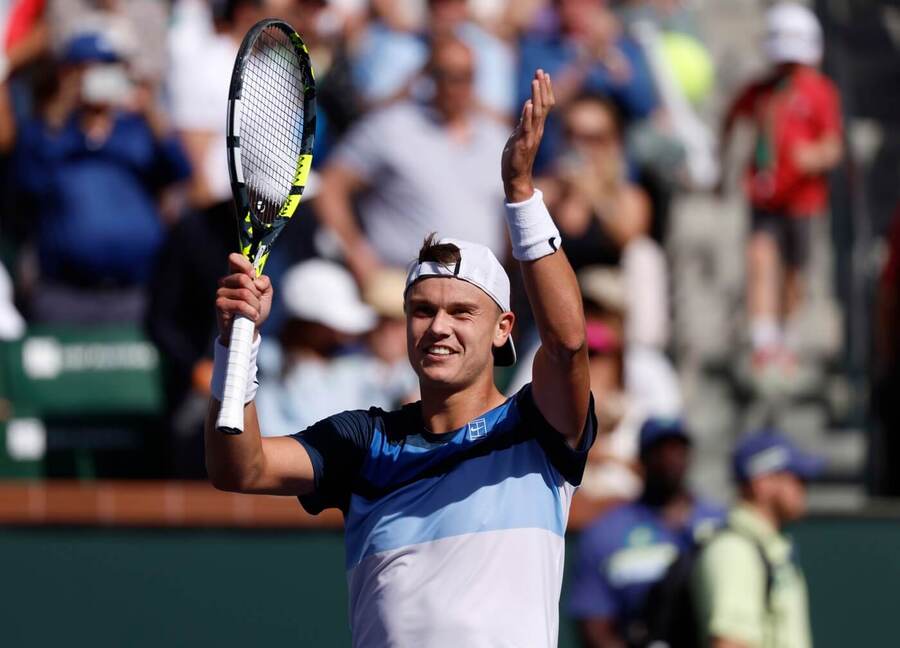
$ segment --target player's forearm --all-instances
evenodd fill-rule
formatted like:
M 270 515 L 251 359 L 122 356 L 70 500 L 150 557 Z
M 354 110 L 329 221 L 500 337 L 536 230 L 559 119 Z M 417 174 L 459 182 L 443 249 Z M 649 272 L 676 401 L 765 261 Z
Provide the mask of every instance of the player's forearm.
M 244 492 L 253 490 L 263 471 L 264 458 L 256 409 L 253 401 L 244 407 L 244 431 L 240 434 L 227 434 L 215 429 L 221 402 L 211 397 L 205 424 L 205 442 L 206 464 L 209 479 L 216 488 L 229 491 Z
M 575 274 L 563 251 L 559 251 L 531 261 L 520 261 L 528 299 L 534 313 L 542 344 L 551 355 L 564 357 L 579 352 L 584 346 L 585 331 L 582 302 Z M 535 190 L 532 179 L 528 177 L 515 178 L 504 183 L 507 202 L 511 204 L 523 203 L 534 196 Z M 514 225 L 510 224 L 510 234 L 516 239 L 513 230 Z

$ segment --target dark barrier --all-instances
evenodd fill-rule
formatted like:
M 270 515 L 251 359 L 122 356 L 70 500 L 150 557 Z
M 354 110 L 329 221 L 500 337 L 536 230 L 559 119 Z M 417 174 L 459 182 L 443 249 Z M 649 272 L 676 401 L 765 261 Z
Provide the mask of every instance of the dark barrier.
M 318 648 L 349 645 L 341 533 L 337 531 L 79 528 L 40 527 L 22 528 L 0 528 L 0 644 L 18 647 L 71 646 L 154 648 L 161 646 L 314 646 Z M 796 527 L 795 535 L 810 583 L 816 648 L 893 645 L 897 586 L 900 582 L 900 521 L 896 518 L 813 518 Z M 571 624 L 563 619 L 559 646 L 575 646 Z

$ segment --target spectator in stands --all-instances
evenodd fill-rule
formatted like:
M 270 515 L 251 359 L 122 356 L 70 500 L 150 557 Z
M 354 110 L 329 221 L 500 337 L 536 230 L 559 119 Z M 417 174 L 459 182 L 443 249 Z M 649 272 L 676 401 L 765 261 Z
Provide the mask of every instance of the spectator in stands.
M 6 2 L 0 10 L 0 37 L 4 46 L 0 58 L 0 79 L 6 87 L 5 91 L 0 93 L 0 102 L 7 104 L 1 110 L 10 112 L 16 116 L 14 120 L 0 120 L 0 131 L 0 142 L 14 138 L 15 122 L 33 113 L 32 71 L 40 79 L 47 75 L 46 55 L 48 50 L 49 36 L 45 16 L 46 11 L 45 0 L 20 0 L 14 3 Z M 20 280 L 16 283 L 28 283 L 19 277 L 26 274 L 23 261 L 31 256 L 27 249 L 27 242 L 31 236 L 33 219 L 17 202 L 15 179 L 9 167 L 9 159 L 0 159 L 0 253 L 10 272 Z
M 515 54 L 508 44 L 473 21 L 470 3 L 465 0 L 428 0 L 423 33 L 395 17 L 394 12 L 385 17 L 385 10 L 397 2 L 377 3 L 383 6 L 373 5 L 374 19 L 366 28 L 355 48 L 354 59 L 354 80 L 365 102 L 371 107 L 381 107 L 411 92 L 415 97 L 430 92 L 428 84 L 417 84 L 421 70 L 427 62 L 430 42 L 451 37 L 458 38 L 470 48 L 475 60 L 474 96 L 480 109 L 504 122 L 511 118 L 515 99 Z
M 75 36 L 87 32 L 102 32 L 128 58 L 131 73 L 135 78 L 157 84 L 164 78 L 167 63 L 166 42 L 169 19 L 170 3 L 157 0 L 44 0 L 51 43 L 65 43 Z
M 356 21 L 360 26 L 351 32 L 350 43 L 353 84 L 363 103 L 369 109 L 382 107 L 406 95 L 414 78 L 421 69 L 428 55 L 427 48 L 415 32 L 418 26 L 408 4 L 393 0 L 374 0 L 364 4 L 366 16 L 364 21 L 358 16 Z
M 631 500 L 639 495 L 641 486 L 639 474 L 639 428 L 647 418 L 676 418 L 682 415 L 683 405 L 677 374 L 659 344 L 667 332 L 665 309 L 660 310 L 655 301 L 665 302 L 665 284 L 650 276 L 641 286 L 641 274 L 625 272 L 612 268 L 595 266 L 582 269 L 578 276 L 584 302 L 591 385 L 598 422 L 598 437 L 603 440 L 592 448 L 582 482 L 582 493 L 594 500 Z M 511 395 L 531 380 L 531 367 L 536 345 L 526 336 L 520 346 L 518 367 L 506 389 Z M 633 319 L 632 310 L 645 311 Z M 649 302 L 650 308 L 641 305 Z
M 880 495 L 900 496 L 900 413 L 900 401 L 897 397 L 900 392 L 900 207 L 895 212 L 889 235 L 888 256 L 882 272 L 876 307 L 875 319 L 874 388 L 873 406 L 879 423 L 877 439 L 871 452 L 875 465 L 875 488 Z
M 383 321 L 381 336 L 371 332 L 379 326 L 376 312 L 362 301 L 352 276 L 342 267 L 332 262 L 314 259 L 297 265 L 285 274 L 281 292 L 289 317 L 280 334 L 282 363 L 280 375 L 263 381 L 256 400 L 260 421 L 265 424 L 266 434 L 276 436 L 297 433 L 321 418 L 346 410 L 361 409 L 373 406 L 392 408 L 406 401 L 415 387 L 415 377 L 410 381 L 407 363 L 404 371 L 373 354 L 367 353 L 360 343 L 363 335 L 376 335 L 375 340 L 385 341 L 391 337 L 393 331 L 385 331 Z M 391 356 L 389 347 L 382 352 Z
M 792 343 L 784 335 L 785 325 L 797 311 L 803 297 L 803 272 L 807 269 L 812 222 L 825 216 L 828 208 L 827 173 L 838 165 L 842 157 L 841 117 L 838 94 L 834 84 L 816 69 L 822 57 L 822 31 L 817 19 L 808 8 L 792 3 L 780 3 L 768 10 L 766 17 L 765 53 L 772 67 L 768 76 L 743 88 L 728 111 L 723 126 L 722 143 L 727 142 L 735 122 L 743 117 L 753 121 L 757 137 L 755 153 L 747 170 L 745 188 L 752 211 L 751 234 L 747 249 L 748 275 L 748 309 L 754 365 L 758 369 L 772 363 L 793 363 Z
M 638 473 L 639 447 L 639 429 L 648 417 L 674 418 L 681 414 L 682 402 L 678 380 L 670 363 L 663 354 L 640 343 L 629 340 L 630 316 L 628 309 L 629 294 L 621 273 L 609 269 L 589 268 L 579 273 L 579 281 L 584 299 L 592 393 L 595 397 L 598 431 L 604 442 L 592 449 L 582 484 L 584 492 L 593 498 L 608 499 L 632 499 L 640 493 L 640 482 Z
M 169 39 L 171 66 L 168 77 L 173 123 L 184 143 L 194 169 L 190 189 L 190 204 L 196 210 L 205 212 L 209 220 L 233 219 L 231 190 L 226 159 L 226 115 L 228 90 L 235 57 L 243 36 L 262 15 L 259 0 L 222 0 L 208 4 L 191 0 L 177 0 L 173 9 L 173 25 Z
M 313 163 L 315 171 L 325 161 L 333 145 L 359 116 L 364 108 L 352 78 L 352 68 L 348 52 L 349 40 L 347 36 L 353 29 L 358 14 L 349 10 L 345 3 L 322 0 L 267 0 L 266 15 L 280 18 L 301 30 L 303 40 L 307 46 L 316 79 L 316 132 Z M 315 186 L 316 179 L 314 174 L 308 187 Z
M 802 517 L 806 510 L 806 481 L 819 473 L 823 464 L 819 458 L 802 452 L 781 434 L 769 429 L 746 436 L 737 444 L 733 458 L 734 475 L 740 488 L 740 502 L 729 514 L 727 527 L 703 548 L 694 567 L 695 600 L 698 610 L 703 643 L 713 648 L 754 648 L 768 646 L 783 648 L 810 648 L 812 644 L 805 579 L 796 561 L 790 540 L 783 532 L 784 526 Z
M 202 425 L 205 417 L 212 371 L 213 343 L 216 333 L 215 308 L 215 292 L 222 269 L 222 258 L 237 250 L 238 232 L 233 212 L 224 205 L 220 208 L 188 213 L 171 227 L 161 247 L 149 287 L 146 327 L 149 336 L 161 353 L 170 449 L 172 453 L 174 477 L 205 479 L 202 451 Z
M 436 89 L 430 103 L 404 102 L 365 116 L 336 148 L 323 172 L 317 207 L 322 223 L 336 233 L 348 265 L 360 283 L 381 265 L 404 267 L 414 257 L 424 232 L 439 231 L 443 235 L 481 241 L 501 258 L 505 257 L 506 242 L 503 230 L 503 191 L 496 174 L 507 130 L 473 110 L 474 59 L 470 50 L 461 40 L 450 38 L 435 42 L 427 68 Z M 355 196 L 359 198 L 360 230 L 352 207 Z
M 144 284 L 149 277 L 163 234 L 157 195 L 162 189 L 188 176 L 190 169 L 184 152 L 157 106 L 154 89 L 131 81 L 127 65 L 102 33 L 88 33 L 73 38 L 66 46 L 54 75 L 52 91 L 41 103 L 37 116 L 16 123 L 7 101 L 0 102 L 0 150 L 11 155 L 16 188 L 30 199 L 37 226 L 40 278 L 31 300 L 31 317 L 38 321 L 88 324 L 102 322 L 140 322 L 144 313 Z
M 475 57 L 474 93 L 479 107 L 502 122 L 511 120 L 515 104 L 515 53 L 509 45 L 477 24 L 472 18 L 472 4 L 466 0 L 428 0 L 428 37 L 433 40 L 456 36 L 469 46 Z
M 686 479 L 690 458 L 690 438 L 682 420 L 650 418 L 643 424 L 640 434 L 640 460 L 644 480 L 643 491 L 636 501 L 614 506 L 584 530 L 580 538 L 569 603 L 570 614 L 577 620 L 583 644 L 592 648 L 605 648 L 638 645 L 646 630 L 648 612 L 647 599 L 654 585 L 661 580 L 681 552 L 692 551 L 697 543 L 705 539 L 723 522 L 725 510 L 693 495 L 688 488 Z
M 543 180 L 540 185 L 562 236 L 563 246 L 574 268 L 590 276 L 589 268 L 612 266 L 620 268 L 624 290 L 625 334 L 631 357 L 661 355 L 669 343 L 668 276 L 666 259 L 661 247 L 649 237 L 652 215 L 650 201 L 642 188 L 629 179 L 629 166 L 625 155 L 620 122 L 611 100 L 599 95 L 586 94 L 575 98 L 563 113 L 563 121 L 566 137 L 565 148 L 555 167 L 555 174 Z
M 214 294 L 222 269 L 221 259 L 236 250 L 238 237 L 226 159 L 225 137 L 227 92 L 234 59 L 244 33 L 261 15 L 256 0 L 227 0 L 208 4 L 194 0 L 178 0 L 173 7 L 174 21 L 169 37 L 170 70 L 168 80 L 172 106 L 172 119 L 193 163 L 188 199 L 188 210 L 171 228 L 162 247 L 150 288 L 150 300 L 146 322 L 149 335 L 162 353 L 167 416 L 174 475 L 181 478 L 204 478 L 202 428 L 212 369 L 212 346 L 216 332 Z
M 530 70 L 541 68 L 552 75 L 558 104 L 561 108 L 583 92 L 601 93 L 610 97 L 621 109 L 626 122 L 648 118 L 658 106 L 657 96 L 644 55 L 639 45 L 623 33 L 616 17 L 604 0 L 554 0 L 555 24 L 548 34 L 531 34 L 522 39 L 520 47 L 518 94 L 521 99 L 530 93 Z M 544 169 L 557 157 L 562 138 L 560 122 L 550 116 L 537 162 L 539 167 Z
M 624 151 L 619 113 L 611 100 L 601 95 L 587 94 L 574 98 L 562 115 L 565 136 L 564 147 L 554 166 L 554 174 L 541 181 L 540 185 L 562 236 L 562 244 L 576 272 L 585 267 L 595 265 L 619 265 L 623 251 L 629 244 L 650 231 L 651 217 L 650 203 L 644 191 L 629 179 L 629 166 Z
M 375 326 L 366 337 L 366 345 L 369 353 L 378 363 L 374 369 L 380 380 L 391 386 L 392 399 L 398 401 L 391 405 L 404 404 L 418 400 L 418 381 L 408 362 L 406 327 L 406 319 L 403 298 L 405 290 L 406 274 L 400 269 L 385 269 L 380 271 L 366 283 L 366 288 L 362 298 L 374 310 L 378 319 Z
M 642 21 L 650 21 L 662 29 L 674 31 L 681 33 L 695 34 L 697 30 L 697 23 L 695 13 L 699 10 L 692 3 L 681 0 L 615 0 L 611 3 L 615 6 L 617 14 L 627 29 L 637 22 Z

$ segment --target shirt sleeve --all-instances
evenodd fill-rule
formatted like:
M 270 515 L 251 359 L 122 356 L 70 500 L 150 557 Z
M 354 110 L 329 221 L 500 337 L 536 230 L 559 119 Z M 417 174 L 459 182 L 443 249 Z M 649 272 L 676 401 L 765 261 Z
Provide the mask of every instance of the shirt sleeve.
M 362 410 L 343 412 L 319 421 L 302 432 L 292 435 L 308 452 L 314 471 L 314 489 L 312 493 L 298 497 L 301 504 L 308 513 L 315 515 L 327 508 L 338 508 L 345 512 L 348 508 L 352 486 L 359 472 L 372 439 L 373 422 L 370 413 Z
M 708 638 L 714 637 L 731 640 L 751 648 L 761 648 L 764 639 L 763 630 L 765 626 L 765 574 L 758 554 L 749 541 L 733 534 L 723 534 L 711 542 L 702 552 L 698 561 L 695 581 L 703 614 L 700 627 Z
M 571 485 L 580 486 L 587 459 L 588 453 L 595 439 L 597 426 L 593 395 L 591 394 L 588 413 L 578 447 L 572 448 L 561 434 L 546 420 L 534 401 L 530 382 L 521 390 L 517 396 L 522 418 L 538 441 L 552 464 Z
M 569 611 L 571 616 L 577 619 L 613 619 L 619 614 L 619 605 L 606 574 L 606 557 L 600 544 L 598 529 L 591 527 L 584 532 L 579 541 L 572 577 L 569 601 Z

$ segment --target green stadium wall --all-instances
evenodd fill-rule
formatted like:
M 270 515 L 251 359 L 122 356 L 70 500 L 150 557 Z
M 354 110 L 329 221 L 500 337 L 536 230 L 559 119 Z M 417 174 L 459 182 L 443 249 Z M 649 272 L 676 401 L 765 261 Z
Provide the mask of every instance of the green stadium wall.
M 348 647 L 342 538 L 338 532 L 172 529 L 9 527 L 0 529 L 0 645 L 18 648 L 69 646 L 113 647 L 208 646 L 220 647 L 285 646 Z M 820 517 L 798 524 L 794 533 L 810 584 L 815 643 L 818 648 L 885 645 L 895 632 L 897 586 L 900 582 L 900 520 L 893 518 L 852 518 Z M 563 616 L 559 646 L 575 646 L 572 624 Z

